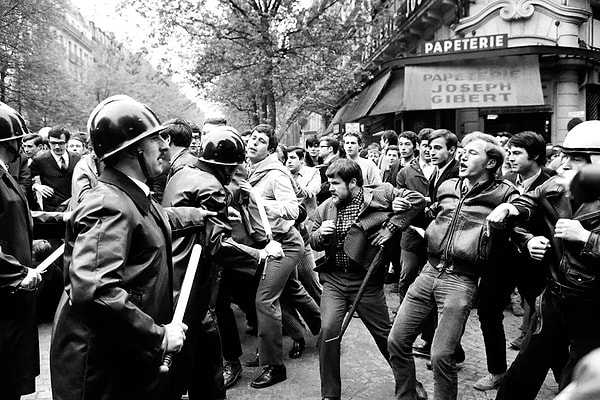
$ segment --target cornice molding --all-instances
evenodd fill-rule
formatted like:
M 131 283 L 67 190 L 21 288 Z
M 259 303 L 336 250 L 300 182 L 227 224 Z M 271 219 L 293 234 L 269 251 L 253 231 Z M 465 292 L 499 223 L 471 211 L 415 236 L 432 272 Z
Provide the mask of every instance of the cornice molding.
M 585 21 L 591 15 L 591 11 L 580 8 L 566 6 L 549 1 L 539 0 L 497 0 L 490 3 L 476 14 L 472 16 L 464 18 L 455 26 L 455 31 L 460 34 L 463 31 L 470 31 L 478 29 L 482 25 L 490 19 L 498 15 L 502 19 L 510 22 L 520 20 L 531 18 L 536 11 L 542 12 L 562 22 L 569 22 L 579 24 Z

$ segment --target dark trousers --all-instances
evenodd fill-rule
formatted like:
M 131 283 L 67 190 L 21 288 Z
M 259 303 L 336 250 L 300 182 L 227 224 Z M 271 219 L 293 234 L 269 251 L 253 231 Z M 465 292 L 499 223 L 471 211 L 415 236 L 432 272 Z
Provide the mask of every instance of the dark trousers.
M 403 249 L 402 248 L 400 258 L 401 264 L 401 268 L 399 280 L 399 288 L 400 303 L 404 299 L 409 287 L 415 280 L 419 274 L 419 273 L 425 264 L 426 260 L 426 250 L 424 246 L 422 246 L 423 248 L 416 251 L 411 251 Z
M 594 349 L 600 346 L 600 317 L 597 312 L 600 301 L 593 301 L 576 298 L 562 299 L 547 289 L 539 298 L 533 322 L 517 357 L 507 372 L 498 392 L 496 399 L 525 400 L 535 398 L 550 368 L 554 369 L 555 377 L 563 366 L 559 384 L 561 390 L 565 388 L 571 381 L 574 366 L 580 359 Z
M 331 273 L 321 273 L 320 278 L 323 285 L 323 292 L 321 298 L 321 321 L 322 326 L 318 341 L 321 384 L 322 397 L 341 397 L 340 357 L 340 340 L 327 342 L 328 339 L 338 336 L 344 318 L 354 300 L 366 272 L 349 273 L 341 272 L 333 272 Z M 382 271 L 378 275 L 371 277 L 371 283 L 367 287 L 362 298 L 358 304 L 357 313 L 375 340 L 378 347 L 385 359 L 389 361 L 389 354 L 387 348 L 387 340 L 391 327 L 383 287 Z
M 253 276 L 245 275 L 228 270 L 224 270 L 220 284 L 219 289 L 216 306 L 216 313 L 219 331 L 221 336 L 221 340 L 223 357 L 226 361 L 236 361 L 242 356 L 242 349 L 239 332 L 235 316 L 231 307 L 232 299 L 245 314 L 249 325 L 256 327 L 256 311 L 254 302 L 256 294 L 257 282 L 258 278 Z
M 168 400 L 179 400 L 187 390 L 190 400 L 219 400 L 226 399 L 226 393 L 224 384 L 220 334 L 214 313 L 210 309 L 201 323 L 189 326 L 184 347 L 180 353 L 174 358 L 170 375 L 171 381 Z

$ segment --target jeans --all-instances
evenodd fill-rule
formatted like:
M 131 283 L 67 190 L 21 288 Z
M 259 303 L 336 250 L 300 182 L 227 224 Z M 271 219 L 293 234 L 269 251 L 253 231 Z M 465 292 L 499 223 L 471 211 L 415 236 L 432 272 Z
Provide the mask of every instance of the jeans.
M 404 299 L 409 287 L 417 277 L 426 260 L 425 254 L 421 254 L 424 252 L 415 252 L 402 249 L 400 258 L 401 264 L 401 268 L 399 282 L 399 291 L 400 303 Z
M 433 338 L 431 356 L 434 378 L 434 400 L 457 399 L 457 370 L 454 352 L 461 339 L 476 293 L 477 283 L 473 278 L 458 274 L 449 273 L 444 270 L 439 270 L 427 263 L 421 273 L 410 287 L 405 298 L 400 307 L 388 339 L 388 350 L 396 384 L 395 389 L 396 398 L 400 400 L 416 400 L 416 377 L 414 360 L 412 354 L 412 346 L 426 318 L 432 309 L 437 306 L 438 325 Z
M 321 385 L 322 397 L 341 397 L 340 356 L 340 340 L 326 341 L 338 336 L 345 316 L 354 300 L 365 274 L 364 272 L 333 272 L 320 274 L 323 285 L 323 291 L 321 299 L 321 311 L 322 327 L 318 342 Z M 385 359 L 389 361 L 389 355 L 387 349 L 387 340 L 390 329 L 390 322 L 383 287 L 383 270 L 379 275 L 372 277 L 357 307 L 357 313 L 371 334 Z

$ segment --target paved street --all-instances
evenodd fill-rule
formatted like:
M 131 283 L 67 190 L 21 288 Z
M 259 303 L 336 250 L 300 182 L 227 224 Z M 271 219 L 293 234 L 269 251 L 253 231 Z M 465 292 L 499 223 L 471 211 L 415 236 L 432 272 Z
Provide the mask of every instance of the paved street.
M 342 344 L 342 359 L 343 399 L 370 400 L 392 399 L 394 385 L 391 370 L 378 351 L 368 332 L 360 320 L 355 318 L 351 323 Z M 259 400 L 292 399 L 320 399 L 319 368 L 316 350 L 316 337 L 307 338 L 307 350 L 299 360 L 286 360 L 288 380 L 269 388 L 257 390 L 250 387 L 250 381 L 260 372 L 260 368 L 244 368 L 242 379 L 228 392 L 228 399 Z M 476 312 L 470 316 L 462 342 L 467 357 L 462 369 L 459 373 L 459 400 L 481 400 L 494 399 L 497 391 L 481 392 L 472 388 L 473 383 L 487 372 L 482 339 Z M 38 399 L 51 400 L 48 360 L 48 354 L 51 328 L 50 324 L 45 324 L 40 327 L 40 337 L 42 372 L 37 381 L 38 393 L 23 397 L 26 400 Z M 426 369 L 424 359 L 417 359 L 417 376 L 423 383 L 431 399 L 433 391 L 432 373 Z M 505 324 L 507 338 L 511 339 L 517 335 L 520 319 L 505 311 Z M 549 400 L 554 398 L 557 386 L 549 374 L 537 400 Z M 247 358 L 256 347 L 256 338 L 245 335 L 243 339 Z M 386 287 L 389 310 L 394 310 L 398 305 L 398 297 L 389 293 Z M 292 340 L 285 336 L 284 347 L 286 358 Z M 516 352 L 509 349 L 508 356 L 511 361 L 516 356 Z M 239 320 L 243 324 L 241 316 Z

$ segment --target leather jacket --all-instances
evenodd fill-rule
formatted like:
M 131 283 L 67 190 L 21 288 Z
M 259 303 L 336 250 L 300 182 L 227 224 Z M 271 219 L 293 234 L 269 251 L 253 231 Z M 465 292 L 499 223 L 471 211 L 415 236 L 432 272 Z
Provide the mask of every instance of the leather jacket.
M 463 178 L 453 178 L 442 183 L 437 194 L 437 203 L 432 204 L 431 209 L 436 211 L 436 217 L 428 226 L 425 236 L 427 243 L 429 261 L 435 268 L 442 263 L 442 267 L 455 273 L 471 276 L 475 278 L 480 276 L 483 268 L 490 258 L 490 253 L 494 246 L 502 244 L 502 238 L 499 231 L 493 230 L 488 232 L 486 228 L 486 216 L 499 204 L 509 201 L 518 195 L 518 191 L 511 183 L 493 178 L 475 185 L 467 192 L 463 194 Z
M 597 267 L 600 257 L 600 199 L 588 203 L 584 203 L 574 211 L 572 204 L 562 185 L 557 183 L 557 178 L 553 177 L 534 190 L 515 199 L 512 203 L 519 211 L 519 220 L 529 220 L 536 215 L 542 214 L 545 225 L 546 237 L 550 240 L 551 245 L 542 261 L 549 265 L 553 283 L 550 288 L 559 294 L 567 296 L 572 295 L 596 298 L 600 298 L 600 271 Z M 585 229 L 592 233 L 586 243 L 582 243 L 556 238 L 554 229 L 558 218 L 578 220 Z M 535 235 L 518 227 L 515 230 L 515 241 L 522 251 L 527 252 L 527 242 Z

